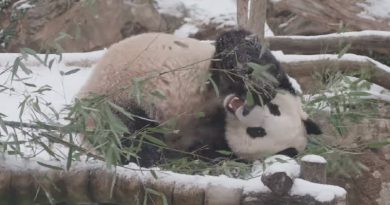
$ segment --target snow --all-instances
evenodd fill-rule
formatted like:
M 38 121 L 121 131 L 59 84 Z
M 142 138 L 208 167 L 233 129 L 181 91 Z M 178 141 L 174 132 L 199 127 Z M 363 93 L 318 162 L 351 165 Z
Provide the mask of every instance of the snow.
M 179 14 L 177 8 L 185 7 L 188 14 L 187 22 L 199 22 L 203 24 L 208 24 L 211 22 L 235 25 L 236 19 L 236 5 L 235 0 L 181 0 L 158 0 L 157 3 L 158 10 L 162 13 L 168 14 L 172 14 L 176 16 L 184 16 L 184 14 Z
M 187 37 L 198 32 L 199 30 L 199 28 L 195 25 L 189 24 L 185 24 L 183 25 L 179 28 L 176 31 L 175 29 L 174 35 L 181 37 Z
M 307 36 L 280 36 L 280 38 L 288 38 L 300 40 L 311 39 L 317 39 L 330 38 L 349 37 L 362 37 L 366 36 L 379 37 L 390 37 L 390 31 L 369 30 L 368 30 L 363 30 L 365 31 L 344 32 L 340 33 L 334 33 L 321 35 Z
M 283 155 L 275 155 L 268 158 L 264 161 L 265 169 L 263 175 L 268 175 L 273 174 L 279 172 L 285 172 L 290 178 L 294 178 L 299 177 L 300 173 L 300 165 L 293 159 L 287 156 Z
M 366 56 L 359 55 L 353 54 L 345 54 L 340 57 L 336 54 L 325 54 L 305 55 L 286 55 L 278 53 L 273 53 L 277 59 L 281 62 L 289 63 L 294 62 L 307 61 L 312 60 L 310 61 L 321 60 L 327 60 L 325 59 L 333 60 L 337 60 L 341 61 L 346 60 L 344 61 L 370 62 L 376 65 L 378 68 L 383 70 L 387 72 L 390 72 L 390 67 L 375 60 Z
M 301 161 L 309 162 L 314 163 L 318 163 L 323 164 L 327 163 L 326 159 L 321 156 L 317 155 L 309 154 L 311 155 L 306 155 L 301 158 Z
M 181 18 L 185 17 L 184 19 L 186 23 L 174 32 L 174 34 L 179 36 L 186 37 L 197 32 L 202 25 L 214 25 L 219 28 L 227 26 L 233 27 L 237 25 L 236 8 L 236 0 L 157 0 L 157 9 L 162 13 L 175 16 Z M 265 36 L 273 36 L 273 33 L 267 24 L 265 26 Z
M 390 19 L 390 1 L 388 0 L 366 0 L 363 2 L 358 2 L 355 4 L 364 9 L 363 10 L 359 15 L 361 17 L 366 18 L 372 20 L 376 20 L 376 18 L 385 19 Z
M 320 184 L 307 181 L 298 178 L 294 180 L 294 182 L 292 188 L 290 192 L 291 195 L 297 195 L 302 196 L 309 195 L 313 197 L 317 200 L 321 202 L 324 202 L 331 201 L 337 197 L 337 198 L 341 198 L 346 196 L 346 190 L 342 188 L 337 186 Z

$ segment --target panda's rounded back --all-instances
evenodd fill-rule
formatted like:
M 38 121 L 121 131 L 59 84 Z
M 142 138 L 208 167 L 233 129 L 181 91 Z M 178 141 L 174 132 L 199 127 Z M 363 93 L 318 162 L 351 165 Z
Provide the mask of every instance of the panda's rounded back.
M 110 100 L 121 106 L 126 107 L 132 106 L 136 101 L 131 93 L 133 91 L 134 79 L 147 79 L 143 84 L 141 92 L 144 100 L 139 105 L 153 118 L 163 121 L 176 116 L 180 113 L 185 114 L 189 112 L 196 112 L 203 109 L 202 107 L 208 99 L 212 99 L 212 93 L 207 89 L 206 85 L 211 59 L 215 50 L 214 46 L 199 41 L 195 39 L 178 37 L 170 34 L 158 33 L 148 33 L 131 37 L 121 41 L 111 46 L 103 57 L 97 64 L 88 80 L 78 95 L 79 99 L 91 93 L 103 95 L 107 95 Z M 149 94 L 153 92 L 158 92 L 165 96 L 161 99 Z

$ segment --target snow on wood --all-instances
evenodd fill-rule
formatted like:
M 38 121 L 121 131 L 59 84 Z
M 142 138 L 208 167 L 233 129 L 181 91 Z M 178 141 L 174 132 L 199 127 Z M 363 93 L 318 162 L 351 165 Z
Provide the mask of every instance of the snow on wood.
M 336 53 L 340 51 L 347 46 L 349 52 L 353 51 L 372 50 L 384 53 L 390 53 L 390 31 L 386 31 L 364 30 L 366 31 L 352 32 L 336 33 L 332 34 L 312 36 L 272 36 L 265 38 L 269 43 L 269 48 L 273 50 L 281 50 L 287 53 L 316 54 L 314 53 Z
M 41 166 L 32 160 L 23 160 L 14 156 L 2 155 L 0 159 L 0 201 L 13 200 L 14 205 L 22 204 L 27 201 L 42 202 L 47 202 L 49 198 L 58 202 L 65 200 L 82 203 L 100 202 L 126 204 L 150 197 L 162 204 L 164 200 L 171 204 L 189 204 L 200 205 L 207 204 L 212 205 L 227 204 L 231 205 L 240 204 L 253 204 L 260 201 L 266 204 L 281 204 L 276 202 L 290 202 L 304 205 L 322 202 L 335 205 L 334 201 L 345 198 L 345 191 L 341 188 L 334 186 L 315 184 L 299 179 L 294 179 L 290 193 L 283 192 L 281 197 L 270 193 L 269 189 L 263 185 L 258 177 L 248 180 L 235 179 L 224 176 L 192 176 L 160 170 L 158 168 L 150 169 L 141 168 L 133 164 L 123 167 L 108 169 L 104 163 L 96 161 L 90 161 L 86 163 L 76 162 L 69 171 L 59 170 Z M 59 168 L 64 167 L 65 162 L 44 162 L 39 163 L 49 164 Z
M 319 163 L 323 164 L 327 163 L 326 159 L 323 157 L 318 155 L 308 154 L 310 155 L 305 155 L 305 156 L 301 158 L 301 161 L 309 162 L 314 163 Z
M 304 196 L 309 194 L 311 196 L 315 196 L 315 199 L 321 202 L 331 201 L 337 198 L 341 199 L 345 199 L 346 193 L 345 189 L 342 188 L 337 186 L 320 184 L 307 181 L 306 181 L 302 179 L 295 179 L 293 186 L 291 190 L 291 195 L 295 195 Z
M 312 76 L 315 72 L 322 73 L 327 70 L 327 71 L 332 70 L 344 72 L 357 71 L 363 70 L 368 71 L 371 75 L 370 81 L 387 89 L 390 89 L 390 81 L 387 79 L 390 79 L 390 67 L 368 57 L 359 55 L 351 54 L 345 54 L 341 56 L 333 54 L 302 55 L 285 55 L 278 53 L 274 53 L 275 57 L 280 61 L 282 65 L 286 70 L 288 74 L 295 78 L 306 76 Z
M 327 161 L 322 156 L 314 155 L 306 155 L 301 158 L 301 178 L 311 182 L 325 184 L 327 179 L 326 171 L 326 167 Z

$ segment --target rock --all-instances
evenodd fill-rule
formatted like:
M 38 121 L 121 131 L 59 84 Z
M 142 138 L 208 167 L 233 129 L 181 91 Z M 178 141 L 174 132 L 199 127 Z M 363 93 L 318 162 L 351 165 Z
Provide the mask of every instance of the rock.
M 389 19 L 369 17 L 360 14 L 365 11 L 361 4 L 366 4 L 367 0 L 329 0 L 323 1 L 301 0 L 281 0 L 277 1 L 270 1 L 268 12 L 268 23 L 276 35 L 314 35 L 337 32 L 341 30 L 341 29 L 353 31 L 362 30 L 390 30 Z
M 140 33 L 153 31 L 172 32 L 181 24 L 182 19 L 169 16 L 163 16 L 159 14 L 150 0 L 139 0 L 135 1 L 117 0 L 97 0 L 90 4 L 87 3 L 91 1 L 65 0 L 42 0 L 36 2 L 33 7 L 27 10 L 25 16 L 18 23 L 16 27 L 16 37 L 7 45 L 7 52 L 17 51 L 22 47 L 29 47 L 34 49 L 43 51 L 47 49 L 53 51 L 57 50 L 69 52 L 74 52 L 89 51 L 104 48 L 128 36 Z

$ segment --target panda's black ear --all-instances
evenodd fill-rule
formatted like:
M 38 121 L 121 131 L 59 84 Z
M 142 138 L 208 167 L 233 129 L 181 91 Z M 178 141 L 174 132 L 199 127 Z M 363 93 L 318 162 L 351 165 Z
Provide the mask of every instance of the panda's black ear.
M 322 132 L 319 126 L 312 120 L 308 118 L 309 119 L 303 120 L 303 121 L 307 134 L 313 134 L 318 135 L 322 134 Z

